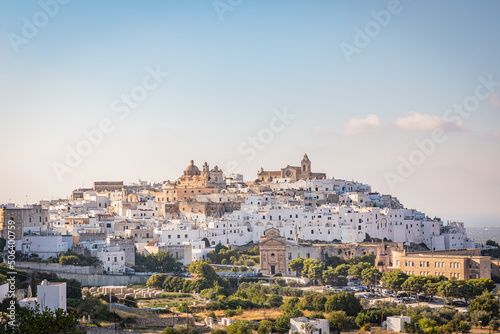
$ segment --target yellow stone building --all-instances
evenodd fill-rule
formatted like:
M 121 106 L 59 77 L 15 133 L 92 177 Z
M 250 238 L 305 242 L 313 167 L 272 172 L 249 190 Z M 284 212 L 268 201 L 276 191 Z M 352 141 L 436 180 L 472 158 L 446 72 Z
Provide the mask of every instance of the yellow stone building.
M 326 173 L 313 173 L 311 170 L 311 162 L 305 153 L 301 162 L 301 166 L 289 166 L 285 167 L 278 171 L 265 171 L 262 167 L 256 176 L 258 180 L 267 182 L 273 179 L 278 178 L 289 178 L 295 181 L 302 179 L 326 179 Z
M 448 278 L 453 278 L 466 280 L 484 278 L 491 278 L 491 258 L 488 256 L 481 256 L 481 249 L 461 249 L 459 250 L 429 251 L 412 253 L 407 253 L 405 250 L 401 251 L 393 251 L 392 270 L 400 269 L 408 275 L 439 276 L 444 276 Z
M 216 166 L 211 171 L 206 161 L 201 170 L 195 165 L 193 160 L 191 160 L 190 164 L 184 171 L 182 176 L 175 182 L 168 182 L 164 183 L 164 188 L 162 192 L 157 192 L 154 194 L 159 202 L 164 202 L 179 201 L 188 198 L 194 197 L 198 195 L 205 195 L 217 193 L 226 188 L 226 184 L 223 175 L 223 171 Z

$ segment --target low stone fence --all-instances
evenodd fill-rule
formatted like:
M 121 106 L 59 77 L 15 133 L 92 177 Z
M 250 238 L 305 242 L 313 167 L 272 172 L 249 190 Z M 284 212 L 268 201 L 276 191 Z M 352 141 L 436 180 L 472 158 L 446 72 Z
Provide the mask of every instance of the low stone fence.
M 121 327 L 117 324 L 117 328 L 115 329 L 114 325 L 105 327 L 99 327 L 80 325 L 78 327 L 83 330 L 84 334 L 113 334 L 118 333 L 137 334 L 141 334 L 137 332 L 123 331 L 122 331 Z
M 29 262 L 16 262 L 16 269 L 25 270 L 29 270 L 49 272 L 59 273 L 82 274 L 97 274 L 98 269 L 91 266 L 86 266 L 62 265 L 58 263 L 51 263 Z
M 189 325 L 192 326 L 195 324 L 193 316 L 185 317 L 172 316 L 168 317 L 143 318 L 139 318 L 135 320 L 136 325 L 140 327 L 173 327 L 177 325 L 186 325 L 189 320 Z

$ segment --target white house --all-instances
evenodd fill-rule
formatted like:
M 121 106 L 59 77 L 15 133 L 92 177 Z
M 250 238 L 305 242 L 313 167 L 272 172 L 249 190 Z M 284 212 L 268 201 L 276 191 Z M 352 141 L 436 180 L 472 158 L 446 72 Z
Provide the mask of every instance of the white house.
M 386 321 L 385 322 L 388 331 L 403 332 L 404 332 L 404 324 L 405 322 L 409 323 L 411 322 L 411 318 L 407 316 L 397 315 L 399 316 L 393 316 L 387 317 Z
M 111 274 L 116 273 L 120 273 L 125 271 L 125 251 L 118 247 L 105 247 L 96 251 L 96 255 L 103 264 L 104 270 Z
M 40 234 L 27 234 L 23 235 L 21 246 L 21 252 L 27 255 L 34 254 L 38 254 L 39 258 L 46 259 L 50 257 L 57 257 L 58 255 L 67 251 L 72 247 L 72 243 L 68 243 L 68 240 L 61 235 L 47 234 Z
M 37 286 L 37 301 L 40 306 L 42 310 L 47 307 L 53 311 L 60 309 L 66 311 L 67 300 L 66 299 L 66 284 L 64 281 L 63 283 L 59 282 L 50 283 L 45 279 L 41 284 Z
M 47 280 L 43 280 L 41 284 L 37 286 L 37 297 L 29 297 L 19 300 L 19 305 L 22 307 L 35 307 L 35 303 L 40 306 L 40 311 L 43 311 L 46 307 L 53 311 L 60 309 L 66 311 L 67 302 L 66 289 L 66 283 L 56 282 L 50 284 Z
M 325 319 L 310 319 L 306 317 L 299 317 L 297 318 L 290 318 L 290 327 L 289 334 L 292 334 L 296 332 L 302 334 L 330 334 L 329 327 L 329 321 Z M 312 332 L 307 329 L 310 326 L 316 329 Z

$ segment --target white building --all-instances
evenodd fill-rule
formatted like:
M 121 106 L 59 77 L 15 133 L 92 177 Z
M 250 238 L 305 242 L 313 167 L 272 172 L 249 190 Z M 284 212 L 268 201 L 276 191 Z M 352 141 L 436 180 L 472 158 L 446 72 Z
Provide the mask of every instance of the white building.
M 37 286 L 37 302 L 41 307 L 42 311 L 46 306 L 53 311 L 59 309 L 66 311 L 67 300 L 66 299 L 66 282 L 61 283 L 59 282 L 50 283 L 45 279 L 41 284 Z
M 121 273 L 125 271 L 125 252 L 119 247 L 105 247 L 96 251 L 96 255 L 103 264 L 104 270 L 111 274 Z
M 50 257 L 57 257 L 59 254 L 67 252 L 72 246 L 72 237 L 70 236 L 65 238 L 61 235 L 47 234 L 24 234 L 19 248 L 23 254 L 29 255 L 34 254 L 38 254 L 39 258 L 46 259 Z
M 292 334 L 296 332 L 302 334 L 330 334 L 329 327 L 329 321 L 325 319 L 310 319 L 306 317 L 299 317 L 297 318 L 290 318 L 290 327 L 289 334 Z M 308 326 L 311 326 L 316 329 L 313 331 L 308 331 Z
M 385 323 L 387 327 L 387 331 L 402 332 L 404 332 L 404 324 L 405 322 L 409 323 L 411 322 L 411 318 L 407 316 L 404 316 L 400 315 L 398 316 L 391 316 L 386 319 Z
M 22 307 L 34 307 L 37 303 L 40 307 L 40 311 L 43 311 L 46 307 L 53 311 L 60 309 L 66 311 L 67 302 L 66 295 L 66 284 L 64 281 L 63 283 L 59 282 L 50 283 L 45 279 L 41 284 L 37 286 L 37 297 L 28 297 L 20 300 L 18 304 Z

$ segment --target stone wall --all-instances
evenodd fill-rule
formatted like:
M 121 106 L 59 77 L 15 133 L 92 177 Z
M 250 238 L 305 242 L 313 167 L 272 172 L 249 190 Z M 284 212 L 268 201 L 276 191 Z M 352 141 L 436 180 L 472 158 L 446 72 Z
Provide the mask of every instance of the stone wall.
M 142 327 L 173 327 L 177 325 L 186 325 L 189 318 L 189 325 L 194 327 L 194 319 L 192 316 L 188 317 L 178 317 L 166 316 L 168 317 L 145 318 L 138 318 L 135 322 L 137 326 Z
M 50 263 L 28 262 L 16 262 L 16 269 L 25 270 L 43 271 L 48 272 L 62 273 L 83 274 L 96 274 L 98 269 L 91 266 L 87 266 L 61 265 L 58 263 Z
M 116 331 L 113 324 L 112 328 L 110 327 L 99 327 L 89 326 L 79 325 L 81 326 L 77 326 L 82 329 L 85 334 L 111 334 L 120 333 L 135 334 L 139 334 L 141 333 L 128 331 L 126 332 L 122 331 L 118 324 Z
M 16 269 L 24 270 L 28 272 L 32 271 L 39 272 L 49 272 L 57 274 L 58 277 L 66 279 L 73 279 L 77 280 L 82 283 L 82 286 L 100 286 L 117 285 L 140 284 L 145 284 L 151 275 L 104 275 L 96 274 L 76 273 L 72 273 L 64 272 L 53 270 L 48 270 L 42 266 L 43 267 L 37 266 L 23 267 L 19 266 L 19 263 L 16 263 Z M 33 263 L 38 265 L 40 263 Z M 41 265 L 47 265 L 46 263 Z M 79 268 L 85 268 L 84 266 Z

